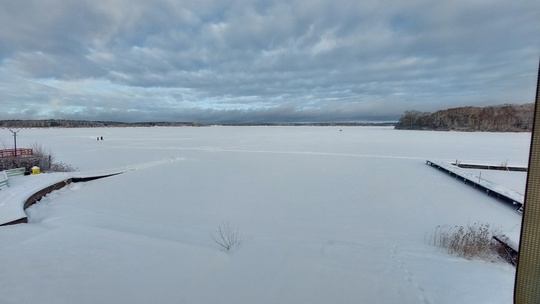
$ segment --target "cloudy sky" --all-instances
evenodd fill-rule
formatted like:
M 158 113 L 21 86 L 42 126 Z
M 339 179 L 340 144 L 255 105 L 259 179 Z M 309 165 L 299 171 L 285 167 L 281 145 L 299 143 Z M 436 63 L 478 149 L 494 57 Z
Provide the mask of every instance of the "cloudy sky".
M 540 0 L 402 0 L 157 0 L 1 0 L 0 7 L 0 119 L 79 119 L 127 121 L 270 122 L 383 121 L 396 120 L 407 110 L 431 111 L 467 105 L 482 106 L 506 103 L 534 103 L 540 48 Z

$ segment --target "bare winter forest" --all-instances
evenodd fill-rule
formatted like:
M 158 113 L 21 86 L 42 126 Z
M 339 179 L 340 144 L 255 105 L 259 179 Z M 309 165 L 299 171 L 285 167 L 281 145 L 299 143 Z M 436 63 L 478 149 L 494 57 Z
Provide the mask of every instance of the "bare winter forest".
M 485 107 L 464 107 L 447 109 L 433 112 L 406 111 L 399 121 L 396 125 L 396 129 L 415 130 L 437 130 L 446 131 L 450 130 L 461 131 L 513 132 L 530 132 L 532 129 L 534 108 L 534 104 L 513 105 L 505 104 L 505 105 Z

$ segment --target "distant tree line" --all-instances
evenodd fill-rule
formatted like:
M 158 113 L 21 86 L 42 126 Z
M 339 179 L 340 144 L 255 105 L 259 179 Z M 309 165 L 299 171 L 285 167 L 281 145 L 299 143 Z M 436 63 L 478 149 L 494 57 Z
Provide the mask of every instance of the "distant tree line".
M 131 123 L 108 121 L 96 121 L 74 120 L 61 120 L 51 119 L 49 120 L 0 120 L 0 128 L 73 128 L 85 128 L 108 127 L 143 127 L 166 126 L 203 126 L 204 124 L 189 122 L 137 122 Z
M 395 126 L 396 129 L 411 130 L 472 131 L 499 132 L 528 132 L 532 131 L 534 115 L 534 104 L 526 104 L 520 105 L 504 104 L 504 105 L 484 107 L 463 107 L 447 109 L 434 112 L 406 111 Z
M 49 120 L 0 120 L 0 128 L 89 128 L 112 127 L 185 127 L 189 126 L 193 127 L 210 126 L 210 124 L 191 122 L 138 122 L 128 123 L 124 122 L 104 121 L 67 120 L 61 120 L 51 119 Z M 396 122 L 329 122 L 319 123 L 313 122 L 315 123 L 239 123 L 217 124 L 223 126 L 393 126 Z
M 270 122 L 268 123 L 237 123 L 219 124 L 222 126 L 319 126 L 323 127 L 342 126 L 352 126 L 350 127 L 359 126 L 394 126 L 396 122 L 317 122 L 295 123 L 276 123 Z

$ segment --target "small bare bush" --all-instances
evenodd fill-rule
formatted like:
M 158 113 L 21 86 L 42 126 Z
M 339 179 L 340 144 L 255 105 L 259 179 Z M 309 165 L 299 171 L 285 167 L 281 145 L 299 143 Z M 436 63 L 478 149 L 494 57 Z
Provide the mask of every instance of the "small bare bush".
M 34 155 L 39 158 L 39 165 L 45 170 L 52 172 L 71 172 L 79 170 L 70 165 L 63 162 L 57 162 L 54 154 L 49 151 L 40 143 L 35 142 L 32 147 Z
M 70 165 L 63 162 L 53 162 L 50 167 L 50 171 L 53 172 L 73 172 L 78 170 L 78 169 L 73 167 Z
M 238 232 L 238 228 L 231 226 L 228 222 L 224 221 L 219 227 L 217 232 L 211 235 L 212 239 L 216 243 L 226 252 L 228 252 L 235 248 L 239 247 L 243 241 L 242 235 Z
M 490 258 L 497 251 L 497 243 L 492 237 L 497 234 L 498 230 L 485 223 L 474 223 L 473 225 L 461 226 L 437 226 L 434 233 L 430 237 L 429 241 L 430 245 L 436 246 L 445 250 L 450 254 L 469 259 L 475 258 L 484 259 Z

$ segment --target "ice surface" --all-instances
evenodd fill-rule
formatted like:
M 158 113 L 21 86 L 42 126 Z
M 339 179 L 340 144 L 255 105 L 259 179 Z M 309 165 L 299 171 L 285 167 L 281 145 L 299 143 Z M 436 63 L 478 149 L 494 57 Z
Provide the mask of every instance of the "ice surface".
M 52 193 L 27 210 L 31 223 L 0 228 L 0 302 L 11 303 L 370 303 L 511 303 L 515 268 L 504 263 L 455 258 L 425 242 L 437 225 L 465 225 L 476 222 L 489 223 L 508 233 L 519 234 L 521 216 L 509 207 L 425 165 L 425 159 L 452 161 L 456 159 L 527 164 L 530 137 L 529 133 L 475 133 L 400 131 L 389 128 L 347 127 L 204 127 L 185 128 L 23 129 L 18 138 L 21 148 L 37 141 L 51 149 L 58 159 L 88 172 L 129 168 L 123 174 L 86 183 L 73 184 Z M 235 226 L 243 234 L 244 243 L 231 253 L 222 252 L 210 237 L 224 220 Z M 104 141 L 95 141 L 96 136 L 104 136 Z

